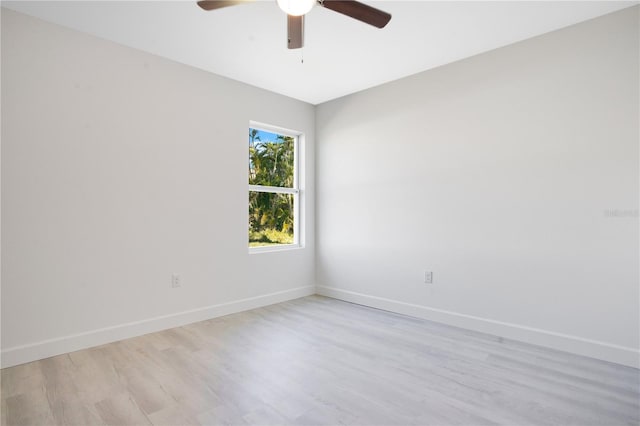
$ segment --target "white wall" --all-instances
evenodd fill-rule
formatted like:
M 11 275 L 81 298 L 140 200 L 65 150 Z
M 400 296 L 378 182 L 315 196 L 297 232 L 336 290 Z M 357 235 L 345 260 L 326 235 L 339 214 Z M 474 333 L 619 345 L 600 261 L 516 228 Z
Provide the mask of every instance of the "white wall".
M 320 105 L 317 109 L 317 285 L 323 294 L 597 357 L 638 366 L 639 324 L 638 178 L 639 79 L 638 6 L 623 11 Z M 433 270 L 435 285 L 423 284 L 423 270 Z M 608 210 L 618 210 L 623 217 L 609 217 Z
M 314 106 L 2 9 L 2 350 L 4 366 L 250 307 L 313 293 L 314 276 L 314 139 Z M 249 255 L 247 247 L 247 133 L 250 119 L 305 132 L 304 228 L 306 248 L 294 251 Z M 170 289 L 171 273 L 182 274 L 183 288 Z

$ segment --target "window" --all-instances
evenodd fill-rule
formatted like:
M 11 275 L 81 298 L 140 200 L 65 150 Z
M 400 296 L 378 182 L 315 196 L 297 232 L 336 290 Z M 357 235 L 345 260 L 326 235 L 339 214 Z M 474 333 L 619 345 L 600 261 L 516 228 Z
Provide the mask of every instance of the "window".
M 299 196 L 297 162 L 298 135 L 292 132 L 266 127 L 253 127 L 249 127 L 249 167 L 248 171 L 249 209 L 249 243 L 250 251 L 263 251 L 275 248 L 293 247 L 299 244 L 298 226 L 299 218 Z

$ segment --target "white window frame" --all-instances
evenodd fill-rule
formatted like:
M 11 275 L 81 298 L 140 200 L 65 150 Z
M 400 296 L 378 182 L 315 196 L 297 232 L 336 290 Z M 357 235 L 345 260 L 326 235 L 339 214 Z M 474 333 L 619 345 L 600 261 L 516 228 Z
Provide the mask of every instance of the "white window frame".
M 300 148 L 300 140 L 303 136 L 303 133 L 291 130 L 262 123 L 251 121 L 248 129 L 254 129 L 285 136 L 293 137 L 294 141 L 294 182 L 292 188 L 255 185 L 248 185 L 248 192 L 261 192 L 287 194 L 292 194 L 294 199 L 294 221 L 293 228 L 294 240 L 292 244 L 286 244 L 256 247 L 248 247 L 250 254 L 288 250 L 301 248 L 300 224 L 301 220 L 300 215 L 301 210 L 300 205 L 301 192 L 299 184 L 300 180 L 299 154 Z M 247 227 L 247 236 L 249 231 Z

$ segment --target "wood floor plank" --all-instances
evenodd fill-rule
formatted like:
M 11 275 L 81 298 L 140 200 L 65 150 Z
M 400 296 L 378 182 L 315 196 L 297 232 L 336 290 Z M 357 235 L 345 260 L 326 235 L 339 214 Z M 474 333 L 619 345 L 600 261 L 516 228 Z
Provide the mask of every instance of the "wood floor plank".
M 640 377 L 639 370 L 601 361 L 318 296 L 312 296 L 235 314 L 1 370 L 2 425 L 62 425 L 66 424 L 161 425 L 291 425 L 563 425 L 638 425 L 640 421 Z
M 36 362 L 32 362 L 20 365 L 11 368 L 1 369 L 1 391 L 3 398 L 7 398 L 11 396 L 20 394 L 36 390 L 40 388 L 44 385 L 44 377 L 41 373 L 40 364 Z
M 204 425 L 238 426 L 247 425 L 246 421 L 242 415 L 232 406 L 227 405 L 223 405 L 207 411 L 198 415 L 197 420 L 199 424 Z
M 26 426 L 39 425 L 51 425 L 56 424 L 56 420 L 53 415 L 43 388 L 34 391 L 8 397 L 5 402 L 6 412 L 6 425 Z
M 142 411 L 130 395 L 123 393 L 103 400 L 95 404 L 98 413 L 103 422 L 108 425 L 151 425 L 150 421 Z

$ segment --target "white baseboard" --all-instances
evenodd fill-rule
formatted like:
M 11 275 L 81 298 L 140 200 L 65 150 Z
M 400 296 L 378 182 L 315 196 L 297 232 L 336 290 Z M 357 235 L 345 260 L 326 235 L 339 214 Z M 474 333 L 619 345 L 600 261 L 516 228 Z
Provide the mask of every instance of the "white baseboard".
M 503 337 L 629 366 L 640 369 L 640 352 L 636 349 L 560 333 L 453 312 L 324 286 L 305 286 L 288 290 L 210 306 L 140 321 L 133 322 L 5 349 L 1 353 L 1 366 L 4 368 L 133 337 L 256 308 L 311 295 L 317 294 L 363 305 Z
M 570 335 L 504 322 L 403 302 L 324 286 L 316 286 L 317 294 L 341 300 L 398 313 L 507 338 L 563 351 L 633 367 L 640 368 L 640 351 L 636 349 Z
M 225 303 L 204 307 L 182 312 L 90 331 L 15 347 L 4 349 L 1 353 L 1 364 L 2 368 L 8 367 L 100 345 L 188 324 L 243 311 L 315 294 L 315 286 L 305 286 L 292 289 Z

